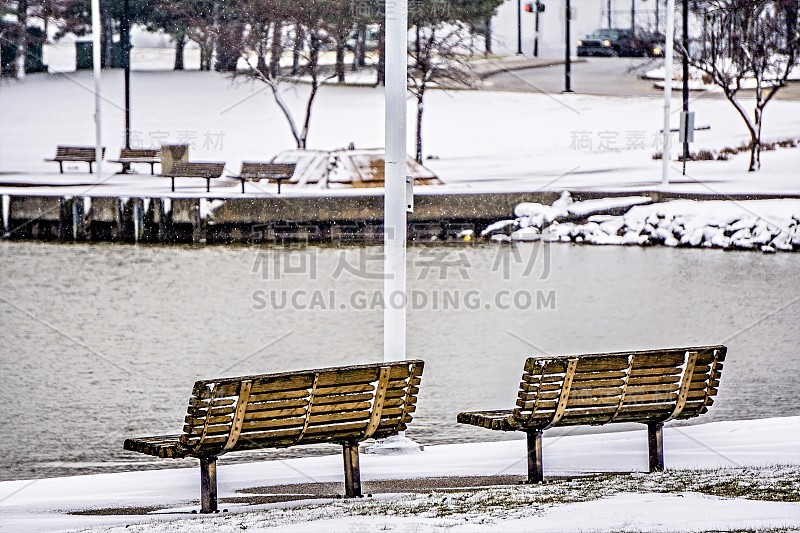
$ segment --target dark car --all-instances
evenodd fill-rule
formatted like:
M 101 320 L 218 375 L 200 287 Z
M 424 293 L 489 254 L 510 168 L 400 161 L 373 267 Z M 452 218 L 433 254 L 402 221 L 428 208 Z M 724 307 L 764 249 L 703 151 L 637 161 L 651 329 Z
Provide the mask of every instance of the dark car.
M 647 43 L 638 38 L 628 29 L 600 29 L 583 39 L 578 41 L 577 56 L 603 56 L 607 57 L 626 56 L 644 56 L 649 54 Z
M 638 36 L 639 40 L 643 43 L 646 48 L 648 57 L 663 57 L 665 45 L 665 36 L 659 33 L 646 33 Z

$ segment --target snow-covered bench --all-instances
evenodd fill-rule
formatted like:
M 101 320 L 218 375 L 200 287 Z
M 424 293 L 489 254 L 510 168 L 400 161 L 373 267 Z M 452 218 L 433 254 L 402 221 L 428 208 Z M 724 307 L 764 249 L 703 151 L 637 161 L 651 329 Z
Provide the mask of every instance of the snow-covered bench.
M 225 165 L 223 162 L 174 162 L 170 171 L 162 171 L 162 176 L 171 178 L 171 191 L 175 192 L 175 178 L 179 177 L 202 178 L 207 180 L 207 192 L 210 192 L 210 180 L 221 176 Z
M 664 469 L 662 426 L 667 420 L 692 418 L 705 413 L 716 395 L 727 348 L 719 345 L 713 346 L 554 357 L 533 357 L 526 360 L 515 410 L 464 412 L 457 415 L 458 422 L 501 431 L 524 431 L 527 435 L 528 483 L 543 481 L 542 448 L 542 432 L 550 427 L 581 425 L 600 425 L 616 422 L 636 422 L 648 424 L 649 471 L 660 471 Z
M 277 182 L 279 195 L 281 191 L 281 185 L 283 181 L 291 179 L 293 176 L 296 164 L 292 163 L 274 163 L 252 162 L 242 162 L 241 171 L 237 178 L 241 180 L 242 186 L 242 193 L 245 193 L 245 181 L 250 181 L 257 182 L 263 179 Z
M 55 157 L 51 159 L 45 159 L 45 161 L 52 162 L 58 162 L 60 167 L 60 173 L 63 173 L 63 162 L 87 162 L 89 165 L 89 174 L 93 173 L 92 168 L 92 163 L 96 162 L 96 148 L 93 146 L 76 146 L 58 145 Z M 105 157 L 105 146 L 102 149 L 102 157 Z
M 154 165 L 160 162 L 160 149 L 142 149 L 122 148 L 118 159 L 109 162 L 119 163 L 124 165 L 136 163 L 141 163 L 150 164 L 151 168 L 151 175 L 154 175 Z
M 404 431 L 414 412 L 424 363 L 420 359 L 395 362 L 199 381 L 194 385 L 182 434 L 126 439 L 124 449 L 162 458 L 179 458 L 192 457 L 200 459 L 201 475 L 201 512 L 208 513 L 217 511 L 216 457 L 229 452 L 268 448 L 281 448 L 304 444 L 334 443 L 343 445 L 345 484 L 345 496 L 354 497 L 361 495 L 358 443 L 369 438 L 382 439 Z

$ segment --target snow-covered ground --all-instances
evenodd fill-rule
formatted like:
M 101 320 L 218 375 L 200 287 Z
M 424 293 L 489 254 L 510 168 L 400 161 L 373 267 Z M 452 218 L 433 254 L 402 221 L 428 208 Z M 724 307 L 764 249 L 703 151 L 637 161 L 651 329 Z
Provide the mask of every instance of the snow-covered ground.
M 431 91 L 427 97 L 423 133 L 426 164 L 448 184 L 429 191 L 648 190 L 660 188 L 661 162 L 651 158 L 661 148 L 662 102 L 654 97 L 628 98 L 479 91 Z M 282 150 L 295 148 L 285 121 L 264 84 L 234 82 L 220 74 L 203 72 L 134 72 L 132 78 L 132 144 L 147 147 L 176 142 L 191 144 L 190 160 L 226 161 L 226 175 L 237 174 L 242 160 L 268 160 Z M 25 193 L 42 194 L 144 195 L 169 196 L 169 179 L 148 177 L 145 165 L 137 176 L 107 176 L 120 166 L 106 163 L 103 177 L 87 175 L 85 164 L 67 164 L 70 174 L 60 176 L 56 164 L 42 161 L 54 154 L 56 144 L 94 144 L 92 80 L 89 72 L 31 75 L 20 81 L 4 81 L 0 86 L 0 194 L 13 194 L 22 188 L 1 186 L 22 181 L 45 184 L 74 183 L 74 187 L 25 187 Z M 686 177 L 681 175 L 679 162 L 673 164 L 671 191 L 709 193 L 800 193 L 800 148 L 782 148 L 762 154 L 762 171 L 747 173 L 748 154 L 742 152 L 726 161 L 689 161 Z M 361 148 L 382 146 L 384 133 L 383 89 L 379 88 L 323 87 L 318 96 L 310 129 L 309 148 L 334 149 L 353 143 Z M 691 150 L 733 148 L 749 140 L 742 120 L 727 101 L 697 97 L 692 104 L 698 125 L 711 125 L 711 131 L 699 131 Z M 122 72 L 104 72 L 103 132 L 109 160 L 115 158 L 123 141 Z M 800 101 L 775 100 L 765 109 L 764 140 L 800 138 Z M 283 96 L 296 113 L 301 111 L 308 86 L 286 83 Z M 212 184 L 211 197 L 239 196 L 239 181 L 224 179 Z M 203 181 L 178 179 L 178 194 L 205 195 Z M 274 186 L 248 184 L 248 193 L 274 192 Z M 330 194 L 326 191 L 304 189 L 297 194 Z M 413 125 L 415 106 L 409 101 L 409 125 Z M 409 150 L 413 145 L 413 127 L 409 127 Z M 673 127 L 677 127 L 679 111 L 675 111 Z
M 251 505 L 226 499 L 233 497 L 286 494 L 286 490 L 270 491 L 271 486 L 342 481 L 340 455 L 231 465 L 222 464 L 218 470 L 221 506 L 230 512 L 212 518 L 185 514 L 197 508 L 199 474 L 196 468 L 94 475 L 0 483 L 0 523 L 4 530 L 18 532 L 147 524 L 146 531 L 254 530 L 259 531 L 434 531 L 673 530 L 752 528 L 800 528 L 800 417 L 721 422 L 688 426 L 666 426 L 664 440 L 667 473 L 660 475 L 641 474 L 648 468 L 645 430 L 580 435 L 544 436 L 545 475 L 550 482 L 539 486 L 476 487 L 465 491 L 427 490 L 409 495 L 414 479 L 441 477 L 525 475 L 525 440 L 432 446 L 417 455 L 395 456 L 362 455 L 361 466 L 367 492 L 370 480 L 397 480 L 396 491 L 357 501 L 318 499 Z M 130 509 L 156 507 L 150 514 L 126 514 Z M 614 477 L 600 473 L 639 472 Z M 590 476 L 564 481 L 562 476 Z

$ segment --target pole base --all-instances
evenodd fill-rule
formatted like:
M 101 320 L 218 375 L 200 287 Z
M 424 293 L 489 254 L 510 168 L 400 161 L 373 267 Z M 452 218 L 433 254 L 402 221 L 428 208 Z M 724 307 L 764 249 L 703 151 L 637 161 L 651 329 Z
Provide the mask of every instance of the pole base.
M 366 454 L 375 455 L 407 455 L 419 453 L 424 450 L 424 446 L 419 444 L 403 435 L 396 435 L 385 439 L 378 440 L 373 444 L 364 448 L 362 451 Z

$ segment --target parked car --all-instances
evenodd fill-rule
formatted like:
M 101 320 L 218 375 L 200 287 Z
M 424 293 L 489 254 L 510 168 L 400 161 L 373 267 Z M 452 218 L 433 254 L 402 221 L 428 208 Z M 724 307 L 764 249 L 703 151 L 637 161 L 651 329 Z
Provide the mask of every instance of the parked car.
M 638 36 L 639 40 L 641 40 L 647 49 L 647 55 L 650 57 L 663 57 L 665 46 L 665 38 L 663 34 L 657 33 L 646 33 Z
M 578 41 L 577 56 L 603 56 L 607 57 L 626 56 L 643 56 L 648 55 L 649 51 L 648 44 L 633 34 L 630 29 L 600 29 L 585 38 Z

